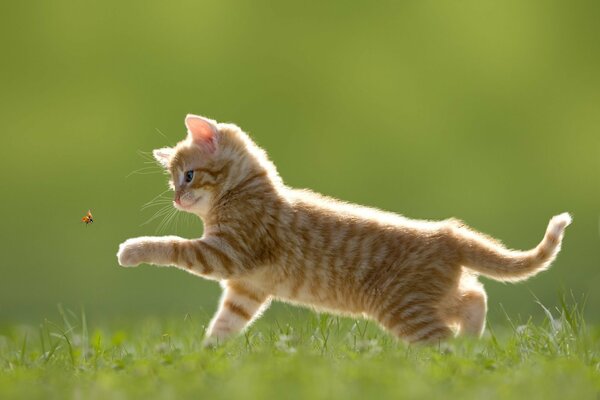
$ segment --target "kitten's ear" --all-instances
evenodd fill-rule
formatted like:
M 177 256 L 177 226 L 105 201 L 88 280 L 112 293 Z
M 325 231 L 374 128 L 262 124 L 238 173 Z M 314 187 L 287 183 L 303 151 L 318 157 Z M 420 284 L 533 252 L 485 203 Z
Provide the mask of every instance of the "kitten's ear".
M 185 119 L 185 123 L 188 133 L 188 137 L 191 141 L 212 154 L 216 149 L 216 143 L 218 131 L 216 125 L 216 121 L 211 120 L 206 118 L 191 114 L 188 114 Z
M 153 150 L 153 155 L 156 160 L 165 168 L 167 168 L 174 151 L 172 148 L 160 148 L 162 149 L 157 149 Z

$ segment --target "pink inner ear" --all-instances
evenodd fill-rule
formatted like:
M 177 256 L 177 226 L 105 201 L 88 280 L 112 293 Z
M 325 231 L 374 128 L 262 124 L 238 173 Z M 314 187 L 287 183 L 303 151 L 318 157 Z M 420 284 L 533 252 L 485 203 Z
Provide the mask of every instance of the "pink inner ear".
M 191 137 L 192 141 L 212 153 L 216 147 L 215 145 L 217 129 L 215 125 L 209 120 L 199 116 L 188 114 L 185 119 L 185 124 L 188 131 L 188 137 Z

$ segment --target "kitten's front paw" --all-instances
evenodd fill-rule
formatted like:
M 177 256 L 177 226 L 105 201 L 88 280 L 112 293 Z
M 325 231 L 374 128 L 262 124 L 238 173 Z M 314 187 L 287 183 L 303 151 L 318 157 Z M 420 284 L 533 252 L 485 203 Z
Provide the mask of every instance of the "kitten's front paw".
M 138 238 L 132 238 L 134 239 L 129 239 L 119 245 L 119 249 L 117 255 L 118 261 L 121 266 L 126 267 L 133 267 L 137 266 L 143 262 L 144 250 L 144 242 Z
M 222 340 L 219 340 L 217 337 L 213 336 L 209 336 L 211 337 L 206 337 L 203 341 L 202 346 L 206 349 L 216 349 L 221 343 L 222 345 Z

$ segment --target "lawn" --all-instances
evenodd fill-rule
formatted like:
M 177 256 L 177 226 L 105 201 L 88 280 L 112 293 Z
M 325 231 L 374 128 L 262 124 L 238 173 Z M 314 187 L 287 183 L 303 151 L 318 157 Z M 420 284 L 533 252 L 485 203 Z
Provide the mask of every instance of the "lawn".
M 84 313 L 76 313 L 60 308 L 60 323 L 46 320 L 38 326 L 4 326 L 0 331 L 0 398 L 89 399 L 152 398 L 260 398 L 310 399 L 451 398 L 472 399 L 489 398 L 597 399 L 600 394 L 600 330 L 595 326 L 586 326 L 577 306 L 564 304 L 559 310 L 544 310 L 546 317 L 542 322 L 515 322 L 508 318 L 488 328 L 482 340 L 458 340 L 432 347 L 415 347 L 400 343 L 381 331 L 372 323 L 290 310 L 289 315 L 261 320 L 241 337 L 215 349 L 202 348 L 202 334 L 207 318 L 187 314 L 179 318 L 113 321 L 96 326 Z

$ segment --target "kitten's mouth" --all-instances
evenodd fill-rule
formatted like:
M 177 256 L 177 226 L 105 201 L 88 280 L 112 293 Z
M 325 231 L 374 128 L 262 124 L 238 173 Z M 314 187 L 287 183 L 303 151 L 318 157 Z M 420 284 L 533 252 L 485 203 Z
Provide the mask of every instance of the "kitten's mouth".
M 195 205 L 201 200 L 202 196 L 199 196 L 190 203 L 186 205 L 185 205 L 180 202 L 175 201 L 173 202 L 176 209 L 187 210 L 194 206 Z

